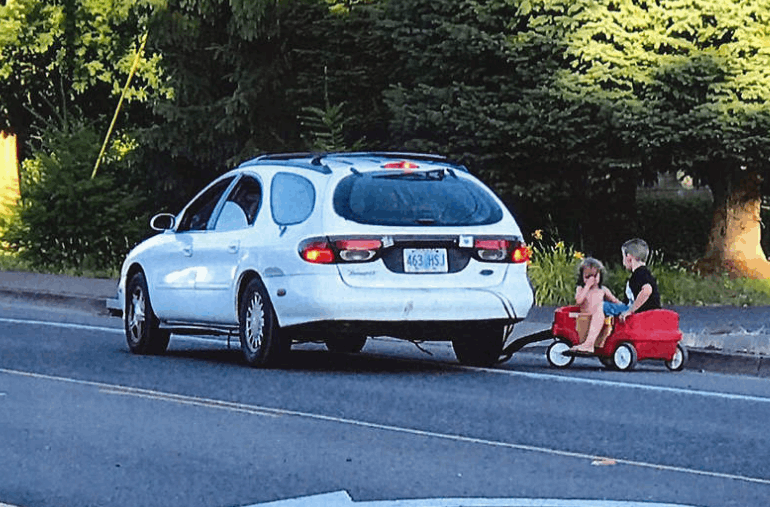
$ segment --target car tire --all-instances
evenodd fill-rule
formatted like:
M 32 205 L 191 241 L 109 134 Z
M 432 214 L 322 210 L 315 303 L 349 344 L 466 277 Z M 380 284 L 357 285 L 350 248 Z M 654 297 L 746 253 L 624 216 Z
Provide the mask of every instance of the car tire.
M 159 321 L 153 311 L 145 275 L 141 271 L 134 274 L 130 279 L 126 287 L 126 298 L 124 312 L 124 326 L 128 347 L 134 354 L 163 354 L 167 349 L 170 338 L 170 331 L 159 329 Z
M 273 365 L 283 358 L 291 345 L 290 341 L 281 339 L 273 308 L 266 290 L 260 280 L 255 278 L 247 284 L 241 296 L 239 306 L 239 338 L 244 359 L 247 364 L 254 367 L 263 367 Z
M 682 344 L 678 343 L 675 354 L 671 360 L 666 360 L 665 364 L 668 369 L 672 371 L 681 371 L 684 367 L 688 359 L 688 353 L 686 348 Z
M 612 361 L 615 368 L 621 371 L 629 371 L 635 369 L 637 362 L 637 353 L 635 348 L 630 342 L 623 342 L 617 347 L 612 356 Z
M 563 339 L 557 339 L 547 348 L 546 357 L 550 365 L 557 368 L 567 368 L 574 362 L 575 356 L 573 355 L 566 355 L 565 352 L 571 348 L 571 343 Z
M 469 366 L 488 367 L 498 363 L 502 354 L 504 342 L 506 337 L 506 327 L 501 324 L 477 324 L 470 328 L 461 330 L 456 337 L 452 339 L 452 345 L 456 358 L 461 364 Z
M 364 347 L 367 341 L 367 336 L 363 335 L 345 335 L 335 338 L 326 340 L 325 345 L 328 351 L 335 353 L 359 353 Z

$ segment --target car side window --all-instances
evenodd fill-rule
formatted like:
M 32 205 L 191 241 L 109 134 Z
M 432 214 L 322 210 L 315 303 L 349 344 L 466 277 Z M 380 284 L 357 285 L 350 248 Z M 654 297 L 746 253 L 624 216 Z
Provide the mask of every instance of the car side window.
M 271 186 L 271 209 L 274 221 L 279 225 L 283 226 L 299 224 L 308 218 L 314 209 L 315 201 L 315 189 L 311 181 L 299 175 L 291 173 L 278 173 L 273 178 Z
M 230 177 L 217 182 L 189 204 L 176 230 L 178 232 L 206 230 L 212 214 L 226 189 L 227 189 L 235 177 Z
M 256 179 L 249 176 L 243 176 L 236 184 L 234 188 L 228 197 L 217 220 L 215 228 L 216 231 L 225 231 L 241 229 L 253 225 L 260 207 L 262 195 L 261 187 L 259 183 Z

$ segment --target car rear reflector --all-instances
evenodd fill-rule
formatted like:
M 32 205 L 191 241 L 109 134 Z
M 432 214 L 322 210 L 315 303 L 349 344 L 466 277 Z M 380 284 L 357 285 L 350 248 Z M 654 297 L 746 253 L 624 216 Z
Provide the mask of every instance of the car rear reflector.
M 381 239 L 345 239 L 343 240 L 337 240 L 335 244 L 339 250 L 378 250 L 382 245 Z
M 476 239 L 474 247 L 478 249 L 489 250 L 503 250 L 508 248 L 509 241 L 500 239 Z

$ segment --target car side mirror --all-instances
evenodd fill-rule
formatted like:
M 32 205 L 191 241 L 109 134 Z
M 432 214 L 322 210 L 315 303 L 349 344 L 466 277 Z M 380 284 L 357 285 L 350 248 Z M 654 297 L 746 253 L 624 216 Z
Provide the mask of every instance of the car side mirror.
M 161 213 L 152 217 L 150 221 L 150 226 L 153 230 L 160 231 L 164 231 L 173 229 L 175 225 L 176 218 L 173 214 L 167 213 Z

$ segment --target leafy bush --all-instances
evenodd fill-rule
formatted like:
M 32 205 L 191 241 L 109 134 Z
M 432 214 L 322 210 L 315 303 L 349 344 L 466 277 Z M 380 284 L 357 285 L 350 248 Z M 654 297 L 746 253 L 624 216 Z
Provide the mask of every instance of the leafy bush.
M 570 304 L 574 301 L 577 267 L 584 254 L 563 242 L 544 237 L 543 231 L 537 229 L 533 234 L 531 262 L 528 269 L 528 273 L 535 289 L 535 302 L 539 305 L 563 305 Z
M 128 136 L 119 136 L 111 143 L 96 177 L 92 179 L 91 174 L 102 142 L 101 135 L 91 124 L 73 123 L 63 128 L 50 126 L 42 134 L 30 157 L 22 162 L 21 179 L 21 197 L 2 234 L 2 241 L 25 262 L 36 269 L 82 272 L 88 270 L 116 269 L 127 251 L 146 231 L 146 217 L 143 213 L 148 201 L 141 182 L 132 177 L 136 145 Z
M 674 259 L 692 261 L 697 259 L 704 254 L 708 240 L 713 212 L 711 200 L 699 198 L 689 198 L 685 199 L 644 197 L 637 200 L 637 210 L 638 236 L 643 238 L 654 248 L 664 254 L 667 259 Z

